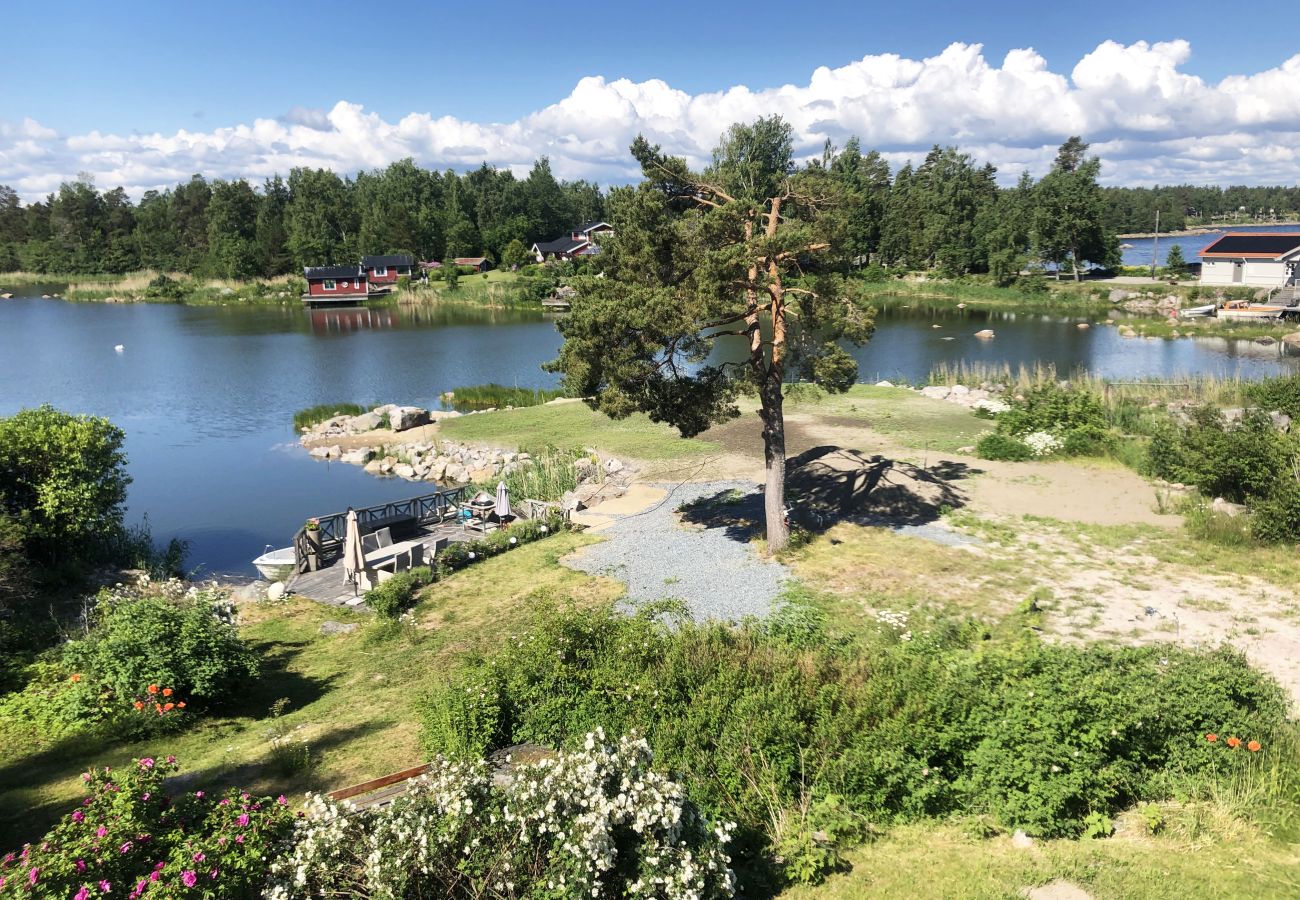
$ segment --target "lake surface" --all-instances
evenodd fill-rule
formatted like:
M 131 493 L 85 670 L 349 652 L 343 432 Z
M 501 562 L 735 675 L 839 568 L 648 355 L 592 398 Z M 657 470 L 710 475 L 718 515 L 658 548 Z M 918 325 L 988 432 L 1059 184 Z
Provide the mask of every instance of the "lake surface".
M 1300 225 L 1264 225 L 1260 226 L 1232 226 L 1213 233 L 1192 235 L 1161 235 L 1156 249 L 1157 265 L 1165 265 L 1169 249 L 1175 244 L 1180 245 L 1186 263 L 1199 262 L 1199 253 L 1227 231 L 1240 232 L 1300 232 Z M 1153 238 L 1121 238 L 1121 244 L 1131 245 L 1121 250 L 1123 264 L 1129 266 L 1151 265 Z
M 191 542 L 190 565 L 210 573 L 253 573 L 248 562 L 268 545 L 284 546 L 306 517 L 415 495 L 428 488 L 419 484 L 375 478 L 355 466 L 314 461 L 297 443 L 291 424 L 294 411 L 314 404 L 347 401 L 437 406 L 441 392 L 488 381 L 531 387 L 555 387 L 557 379 L 539 368 L 558 351 L 561 341 L 552 316 L 536 311 L 440 307 L 318 311 L 287 307 L 189 307 L 170 305 L 77 303 L 21 297 L 0 304 L 0 416 L 46 402 L 68 411 L 106 416 L 124 429 L 131 475 L 128 522 L 147 516 L 157 539 L 179 536 Z M 1113 377 L 1213 373 L 1253 378 L 1298 370 L 1300 362 L 1250 342 L 1121 339 L 1114 328 L 1076 329 L 1074 318 L 985 313 L 919 306 L 882 311 L 875 339 L 856 351 L 863 382 L 893 377 L 922 382 L 936 363 L 1055 364 L 1063 374 L 1080 367 Z M 997 332 L 992 342 L 972 337 L 986 326 Z M 719 349 L 720 356 L 744 350 L 734 345 Z

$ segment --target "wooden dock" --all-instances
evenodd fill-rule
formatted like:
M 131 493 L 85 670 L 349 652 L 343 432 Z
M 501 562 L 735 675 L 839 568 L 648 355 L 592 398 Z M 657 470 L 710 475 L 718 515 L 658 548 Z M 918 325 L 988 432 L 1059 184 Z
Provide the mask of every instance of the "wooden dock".
M 286 585 L 287 589 L 309 599 L 328 605 L 354 608 L 362 605 L 365 591 L 358 589 L 347 581 L 341 555 L 334 555 L 314 571 L 301 572 L 291 576 Z M 424 558 L 432 562 L 435 548 L 441 543 L 470 541 L 482 537 L 479 533 L 468 530 L 464 525 L 457 522 L 447 522 L 422 527 L 411 539 L 419 541 L 424 547 Z

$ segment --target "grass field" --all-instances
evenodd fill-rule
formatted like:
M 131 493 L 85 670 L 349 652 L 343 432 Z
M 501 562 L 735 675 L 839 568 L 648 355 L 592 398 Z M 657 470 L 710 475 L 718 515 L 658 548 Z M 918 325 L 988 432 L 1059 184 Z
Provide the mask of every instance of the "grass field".
M 886 435 L 908 449 L 921 450 L 952 451 L 974 443 L 993 426 L 990 421 L 978 418 L 962 405 L 924 398 L 912 390 L 857 384 L 844 394 L 830 394 L 819 391 L 796 392 L 786 405 L 787 414 L 805 414 L 861 421 L 862 425 Z
M 444 420 L 439 427 L 440 434 L 450 439 L 470 443 L 482 443 L 526 447 L 594 448 L 619 456 L 642 460 L 660 460 L 704 455 L 719 449 L 717 445 L 702 439 L 684 439 L 670 426 L 653 423 L 644 415 L 634 415 L 622 420 L 614 420 L 579 401 L 489 413 Z

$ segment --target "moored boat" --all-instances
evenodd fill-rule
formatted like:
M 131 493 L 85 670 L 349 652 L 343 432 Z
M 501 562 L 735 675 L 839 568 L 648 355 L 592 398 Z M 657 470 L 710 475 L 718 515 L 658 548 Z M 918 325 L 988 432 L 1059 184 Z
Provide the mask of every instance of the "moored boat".
M 292 573 L 296 562 L 293 546 L 275 549 L 268 544 L 264 553 L 252 561 L 253 565 L 263 577 L 270 581 L 280 581 L 286 578 Z
M 1216 308 L 1216 304 L 1212 303 L 1194 307 L 1185 308 L 1178 311 L 1178 317 L 1185 318 L 1204 317 L 1214 315 Z
M 1219 308 L 1216 313 L 1217 317 L 1228 319 L 1277 319 L 1282 317 L 1286 307 L 1278 305 L 1260 304 L 1253 304 L 1247 301 L 1230 301 Z

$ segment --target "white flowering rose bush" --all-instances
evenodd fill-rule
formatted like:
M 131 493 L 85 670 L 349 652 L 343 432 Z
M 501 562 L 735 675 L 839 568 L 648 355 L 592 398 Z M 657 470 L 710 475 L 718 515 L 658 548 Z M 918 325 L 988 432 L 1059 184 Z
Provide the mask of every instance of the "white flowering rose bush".
M 1050 456 L 1060 450 L 1063 445 L 1062 440 L 1052 433 L 1043 431 L 1035 431 L 1023 436 L 1022 440 L 1028 446 L 1035 457 L 1045 457 Z
M 636 897 L 669 900 L 706 900 L 734 895 L 735 880 L 726 851 L 733 825 L 710 825 L 675 781 L 651 770 L 651 753 L 645 740 L 628 736 L 611 745 L 600 730 L 589 735 L 583 749 L 514 768 L 505 783 L 498 785 L 486 763 L 456 763 L 441 759 L 390 806 L 365 811 L 315 795 L 309 798 L 308 815 L 298 822 L 291 848 L 272 864 L 272 886 L 266 895 L 274 900 L 335 896 L 398 898 Z

